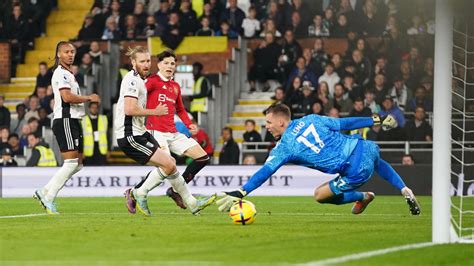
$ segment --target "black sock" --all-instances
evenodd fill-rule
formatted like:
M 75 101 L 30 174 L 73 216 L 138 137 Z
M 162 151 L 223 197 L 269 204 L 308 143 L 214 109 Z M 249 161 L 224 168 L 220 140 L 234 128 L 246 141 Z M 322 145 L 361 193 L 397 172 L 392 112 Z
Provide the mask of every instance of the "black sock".
M 192 163 L 188 165 L 183 174 L 183 178 L 185 179 L 186 183 L 189 183 L 202 168 L 206 165 L 207 165 L 210 160 L 210 156 L 206 155 L 205 156 L 195 159 Z

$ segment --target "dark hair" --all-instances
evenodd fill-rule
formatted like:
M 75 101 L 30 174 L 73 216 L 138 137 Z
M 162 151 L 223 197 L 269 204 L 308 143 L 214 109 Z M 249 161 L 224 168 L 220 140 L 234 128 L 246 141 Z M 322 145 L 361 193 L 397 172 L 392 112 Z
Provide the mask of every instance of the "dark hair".
M 9 139 L 13 137 L 17 138 L 18 140 L 19 138 L 18 134 L 14 133 L 11 133 L 8 138 Z
M 26 136 L 29 137 L 31 135 L 35 137 L 36 139 L 40 139 L 41 138 L 38 134 L 34 133 L 30 133 Z
M 229 131 L 229 132 L 232 136 L 233 131 L 232 128 L 228 127 L 225 127 L 221 130 L 224 131 Z
M 176 62 L 177 58 L 175 54 L 172 50 L 168 49 L 166 50 L 165 50 L 159 54 L 157 56 L 158 62 L 160 62 L 164 60 L 165 58 L 172 57 L 175 59 Z
M 54 56 L 55 60 L 55 65 L 54 63 L 53 69 L 57 68 L 59 65 L 59 57 L 57 55 L 60 48 L 65 45 L 73 45 L 71 46 L 75 47 L 72 42 L 68 41 L 61 41 L 59 42 L 58 42 L 56 47 Z
M 287 105 L 283 104 L 271 104 L 267 109 L 265 113 L 268 114 L 272 113 L 275 114 L 280 114 L 285 116 L 288 118 L 292 117 L 291 116 L 291 112 L 290 109 Z
M 47 67 L 47 63 L 43 61 L 42 60 L 39 64 L 40 66 L 43 65 Z
M 251 123 L 255 126 L 256 124 L 255 120 L 251 119 L 246 119 L 248 120 L 245 120 L 244 124 Z
M 404 158 L 402 157 L 407 157 L 411 158 L 412 161 L 414 161 L 414 159 L 412 155 L 410 154 L 405 154 L 401 157 Z
M 362 98 L 360 97 L 356 97 L 353 102 L 355 103 L 356 102 L 362 102 L 363 103 L 364 102 Z
M 28 119 L 27 123 L 30 123 L 35 121 L 39 122 L 39 119 L 35 117 L 32 117 Z
M 203 64 L 199 62 L 194 62 L 192 65 L 193 67 L 198 69 L 200 73 L 203 69 Z

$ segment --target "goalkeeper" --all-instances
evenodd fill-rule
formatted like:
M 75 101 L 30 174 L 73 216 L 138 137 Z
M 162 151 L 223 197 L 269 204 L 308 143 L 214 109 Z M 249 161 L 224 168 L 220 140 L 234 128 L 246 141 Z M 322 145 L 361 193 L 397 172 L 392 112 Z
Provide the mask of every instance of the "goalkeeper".
M 377 125 L 381 125 L 383 130 L 388 130 L 397 127 L 397 122 L 393 116 L 380 117 L 376 114 L 372 117 L 343 118 L 339 119 L 314 115 L 308 115 L 300 119 L 292 121 L 289 108 L 283 104 L 274 104 L 266 110 L 266 129 L 279 141 L 276 146 L 271 152 L 263 167 L 258 170 L 243 187 L 236 191 L 226 192 L 224 196 L 217 201 L 220 211 L 228 211 L 234 202 L 244 197 L 260 186 L 285 163 L 291 163 L 315 169 L 330 174 L 337 174 L 336 178 L 319 186 L 314 193 L 315 200 L 321 203 L 326 203 L 338 205 L 355 202 L 352 211 L 353 215 L 362 213 L 375 196 L 373 192 L 360 192 L 356 190 L 370 179 L 375 170 L 384 179 L 399 190 L 406 200 L 412 215 L 420 215 L 420 207 L 412 191 L 406 186 L 401 178 L 387 162 L 380 158 L 379 149 L 374 142 L 362 139 L 357 135 L 343 135 L 339 130 L 350 130 Z

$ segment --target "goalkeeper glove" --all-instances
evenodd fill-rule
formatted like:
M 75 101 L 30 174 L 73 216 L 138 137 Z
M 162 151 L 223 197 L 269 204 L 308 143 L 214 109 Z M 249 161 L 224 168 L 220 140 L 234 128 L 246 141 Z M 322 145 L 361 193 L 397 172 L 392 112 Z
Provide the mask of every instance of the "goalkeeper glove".
M 220 199 L 215 202 L 218 206 L 219 211 L 224 212 L 228 212 L 234 203 L 240 200 L 245 196 L 246 196 L 247 192 L 242 189 L 239 189 L 239 190 L 227 192 L 223 192 L 224 196 Z
M 394 116 L 390 115 L 390 114 L 386 116 L 381 117 L 377 114 L 373 114 L 372 119 L 373 117 L 374 125 L 380 125 L 382 128 L 382 130 L 387 131 L 391 129 L 395 128 L 399 125 L 398 124 Z

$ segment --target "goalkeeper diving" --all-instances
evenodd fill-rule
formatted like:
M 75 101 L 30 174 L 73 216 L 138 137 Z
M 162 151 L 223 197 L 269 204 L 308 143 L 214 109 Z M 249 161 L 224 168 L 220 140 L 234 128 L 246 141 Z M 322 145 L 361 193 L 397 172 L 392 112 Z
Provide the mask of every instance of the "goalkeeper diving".
M 381 117 L 376 114 L 370 117 L 333 118 L 316 115 L 308 115 L 300 119 L 292 120 L 290 110 L 285 104 L 273 104 L 266 110 L 266 128 L 278 141 L 277 145 L 271 152 L 263 167 L 256 172 L 243 187 L 235 191 L 225 192 L 223 197 L 217 201 L 220 211 L 228 211 L 234 202 L 241 199 L 259 187 L 283 165 L 287 163 L 291 163 L 315 169 L 328 174 L 337 174 L 334 179 L 316 188 L 314 194 L 315 200 L 319 202 L 339 205 L 354 202 L 352 214 L 361 214 L 376 195 L 372 192 L 360 192 L 356 190 L 367 182 L 372 176 L 375 170 L 384 179 L 400 191 L 405 198 L 412 215 L 420 215 L 421 209 L 411 189 L 407 187 L 396 171 L 385 161 L 380 156 L 379 147 L 372 141 L 362 139 L 359 135 L 346 135 L 339 132 L 343 130 L 351 130 L 379 125 L 385 130 L 389 130 L 398 126 L 394 116 Z

